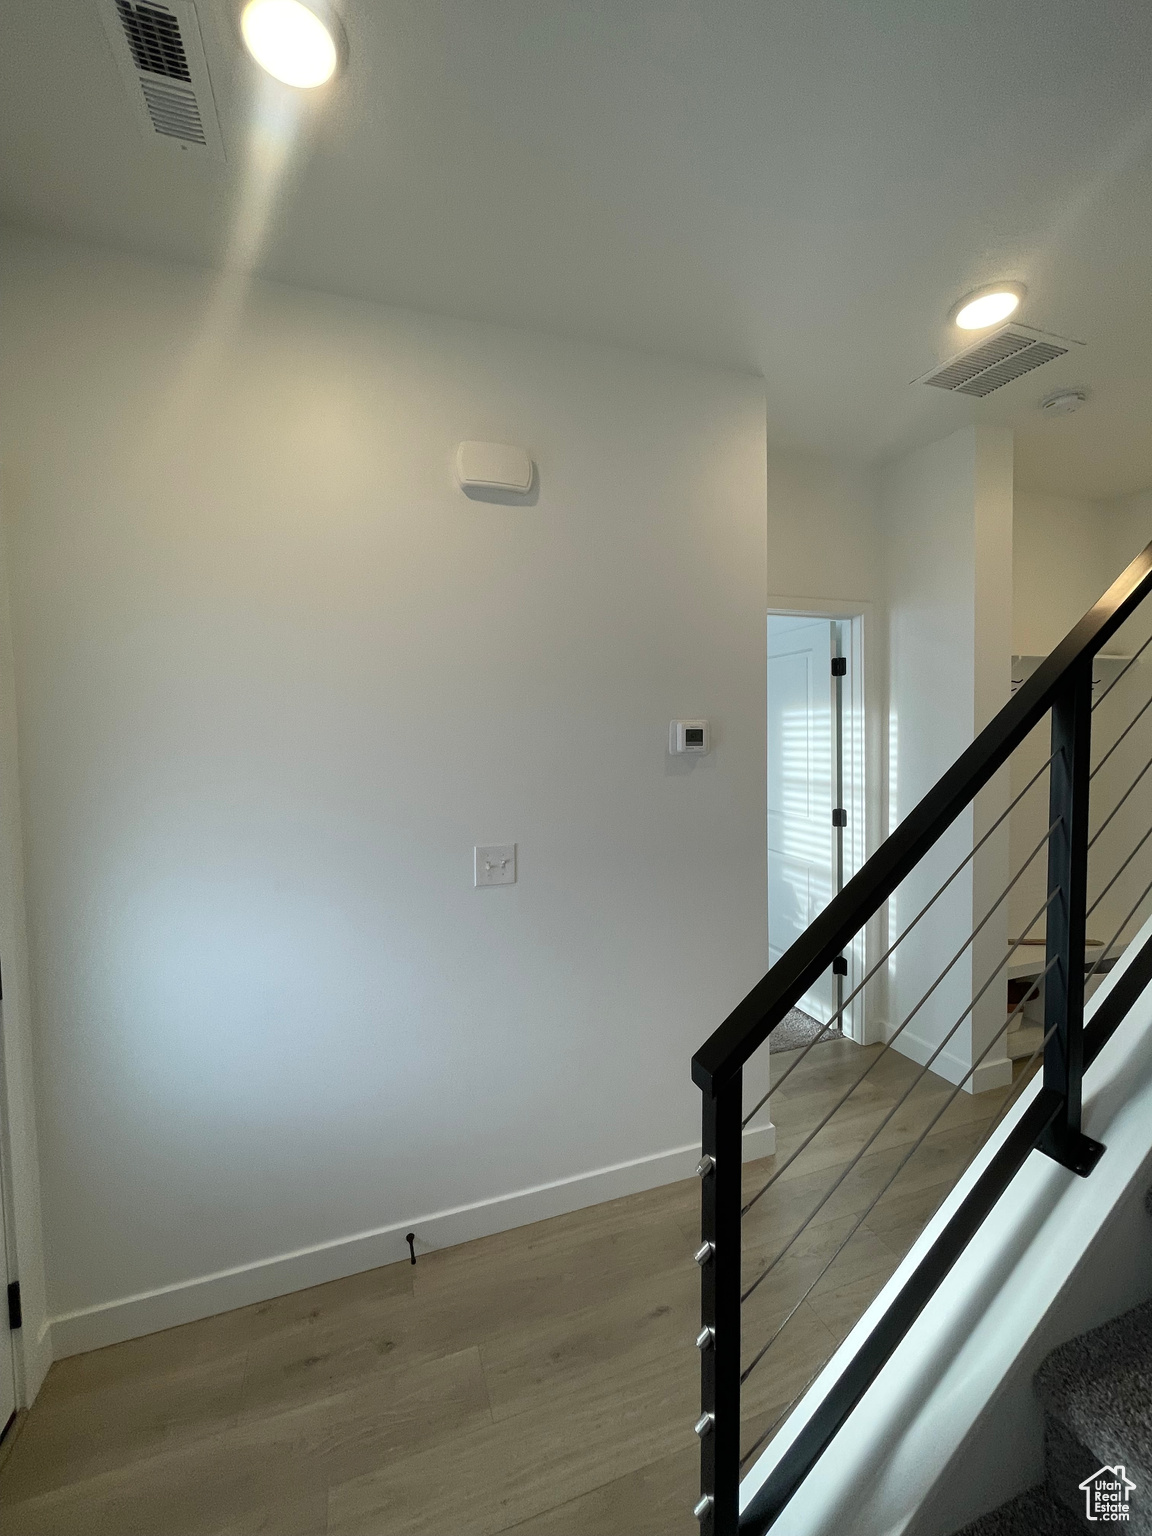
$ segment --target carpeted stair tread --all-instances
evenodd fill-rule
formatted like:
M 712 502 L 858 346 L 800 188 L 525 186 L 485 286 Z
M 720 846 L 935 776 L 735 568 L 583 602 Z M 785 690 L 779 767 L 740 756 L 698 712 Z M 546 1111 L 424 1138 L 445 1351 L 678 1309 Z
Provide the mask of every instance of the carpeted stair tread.
M 1134 1472 L 1141 1487 L 1152 1485 L 1152 1302 L 1148 1302 L 1098 1328 L 1058 1347 L 1046 1358 L 1035 1377 L 1035 1390 L 1047 1414 L 1060 1423 L 1103 1464 L 1121 1462 Z
M 815 1019 L 798 1008 L 793 1008 L 769 1035 L 769 1049 L 771 1053 L 799 1049 L 817 1041 L 822 1043 L 843 1038 L 842 1031 L 833 1025 L 822 1025 Z
M 1071 1536 L 1095 1530 L 1115 1509 L 1081 1509 L 1085 1486 L 1101 1467 L 1122 1467 L 1132 1487 L 1131 1503 L 1124 1508 L 1124 1523 L 1131 1536 L 1152 1536 L 1152 1504 L 1137 1497 L 1141 1491 L 1152 1491 L 1152 1302 L 1148 1302 L 1109 1322 L 1054 1349 L 1034 1375 L 1034 1388 L 1045 1413 L 1045 1481 L 965 1527 L 954 1536 Z M 1152 1186 L 1145 1192 L 1144 1207 L 1152 1216 Z M 1098 1499 L 1109 1494 L 1092 1483 L 1091 1495 Z M 1112 1497 L 1120 1495 L 1119 1479 L 1113 1476 Z
M 1055 1500 L 1047 1487 L 1042 1484 L 1029 1490 L 965 1526 L 956 1536 L 1083 1536 L 1085 1526 L 1062 1505 Z

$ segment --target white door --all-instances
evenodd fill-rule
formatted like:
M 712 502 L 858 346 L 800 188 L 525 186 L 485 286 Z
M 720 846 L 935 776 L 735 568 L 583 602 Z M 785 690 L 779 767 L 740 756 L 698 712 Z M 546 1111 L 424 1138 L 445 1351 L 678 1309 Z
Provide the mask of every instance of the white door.
M 833 738 L 835 685 L 832 675 L 832 626 L 831 621 L 774 617 L 768 619 L 767 778 L 769 960 L 773 965 L 828 903 L 835 889 L 834 769 Z M 829 970 L 798 1005 L 821 1023 L 832 1019 L 836 1010 L 836 981 Z

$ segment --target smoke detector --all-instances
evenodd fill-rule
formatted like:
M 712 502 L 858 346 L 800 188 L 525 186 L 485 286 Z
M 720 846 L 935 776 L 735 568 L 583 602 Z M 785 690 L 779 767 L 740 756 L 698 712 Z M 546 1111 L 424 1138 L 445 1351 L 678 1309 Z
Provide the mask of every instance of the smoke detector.
M 168 145 L 194 157 L 223 161 L 225 154 L 195 6 L 192 0 L 98 0 L 101 16 L 140 131 L 147 140 Z
M 974 344 L 913 382 L 920 383 L 981 399 L 1038 367 L 1068 353 L 1069 348 L 1083 344 L 1017 324 L 1009 323 L 999 327 Z
M 1081 388 L 1058 390 L 1045 397 L 1040 403 L 1040 409 L 1047 416 L 1059 416 L 1074 413 L 1088 399 L 1088 390 Z

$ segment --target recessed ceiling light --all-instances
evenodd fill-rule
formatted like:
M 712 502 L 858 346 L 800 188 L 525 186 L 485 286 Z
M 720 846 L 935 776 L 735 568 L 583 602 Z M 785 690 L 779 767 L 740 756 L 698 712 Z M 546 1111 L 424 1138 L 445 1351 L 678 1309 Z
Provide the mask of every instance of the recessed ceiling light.
M 241 30 L 247 48 L 257 62 L 275 78 L 291 86 L 308 89 L 321 85 L 332 77 L 340 61 L 342 34 L 337 18 L 321 0 L 304 4 L 304 0 L 248 0 L 241 15 Z
M 967 331 L 987 328 L 1006 319 L 1017 310 L 1025 294 L 1023 285 L 1013 282 L 1005 282 L 987 286 L 968 295 L 953 308 L 950 318 L 955 325 Z

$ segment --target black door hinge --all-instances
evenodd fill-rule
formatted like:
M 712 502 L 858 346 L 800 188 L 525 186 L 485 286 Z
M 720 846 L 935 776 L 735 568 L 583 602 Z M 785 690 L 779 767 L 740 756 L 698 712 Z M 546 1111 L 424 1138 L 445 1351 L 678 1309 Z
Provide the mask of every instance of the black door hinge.
M 20 1281 L 9 1282 L 7 1290 L 9 1328 L 13 1331 L 22 1328 L 22 1311 Z
M 840 808 L 834 808 L 832 812 L 832 823 L 834 827 L 847 827 L 847 813 L 846 809 Z
M 840 656 L 831 658 L 831 675 L 834 677 L 845 677 L 847 670 L 847 658 Z

